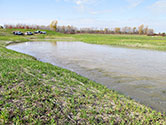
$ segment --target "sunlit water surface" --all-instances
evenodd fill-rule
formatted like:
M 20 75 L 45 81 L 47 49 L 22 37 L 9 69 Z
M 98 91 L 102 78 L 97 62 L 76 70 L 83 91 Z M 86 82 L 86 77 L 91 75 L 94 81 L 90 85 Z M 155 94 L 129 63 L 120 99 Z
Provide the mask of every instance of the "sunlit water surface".
M 55 65 L 68 69 L 88 78 L 104 85 L 119 92 L 131 97 L 132 98 L 141 103 L 149 106 L 159 111 L 166 112 L 166 52 L 138 49 L 134 49 L 115 47 L 104 45 L 99 45 L 89 44 L 81 42 L 24 42 L 26 43 L 21 43 L 8 46 L 7 48 L 20 52 L 31 55 L 35 57 L 39 60 L 44 62 L 48 62 Z

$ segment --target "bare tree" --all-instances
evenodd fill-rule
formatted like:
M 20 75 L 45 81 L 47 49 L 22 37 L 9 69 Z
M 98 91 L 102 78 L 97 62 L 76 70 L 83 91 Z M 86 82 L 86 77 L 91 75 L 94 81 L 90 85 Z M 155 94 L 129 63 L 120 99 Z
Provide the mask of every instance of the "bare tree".
M 154 30 L 152 29 L 148 29 L 147 34 L 148 35 L 154 35 Z
M 147 36 L 148 32 L 148 27 L 147 25 L 144 29 L 144 34 L 146 34 Z
M 52 21 L 50 25 L 49 26 L 41 25 L 28 25 L 24 24 L 10 25 L 4 25 L 4 28 L 9 29 L 38 29 L 49 30 L 53 30 L 57 32 L 64 33 L 72 34 L 79 33 L 89 33 L 106 34 L 122 34 L 120 33 L 125 34 L 139 34 L 154 35 L 154 31 L 153 29 L 149 29 L 146 25 L 145 29 L 143 24 L 138 27 L 139 28 L 134 27 L 130 27 L 126 26 L 121 28 L 120 27 L 112 28 L 108 29 L 110 28 L 81 28 L 79 29 L 75 27 L 69 25 L 67 26 L 60 26 L 56 25 L 59 23 L 56 21 Z M 159 34 L 157 35 L 162 35 L 160 34 Z
M 136 29 L 138 28 L 134 27 L 133 28 L 133 34 L 136 34 Z
M 50 25 L 50 28 L 54 30 L 55 31 L 56 31 L 58 22 L 57 20 L 53 21 L 52 21 Z
M 113 30 L 115 30 L 115 33 L 120 33 L 120 29 L 121 28 L 117 27 Z
M 143 34 L 144 32 L 144 25 L 143 24 L 139 26 L 138 29 L 139 34 Z

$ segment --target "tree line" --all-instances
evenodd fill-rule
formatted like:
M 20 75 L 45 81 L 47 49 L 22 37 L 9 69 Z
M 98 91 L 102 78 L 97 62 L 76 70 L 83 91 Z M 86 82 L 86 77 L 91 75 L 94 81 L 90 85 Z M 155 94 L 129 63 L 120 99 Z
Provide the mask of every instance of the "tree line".
M 51 30 L 62 33 L 70 34 L 85 33 L 102 34 L 132 34 L 149 35 L 160 35 L 165 36 L 165 33 L 161 33 L 157 34 L 154 33 L 154 29 L 147 27 L 149 26 L 144 26 L 143 24 L 137 27 L 130 27 L 126 26 L 121 28 L 120 27 L 110 28 L 96 29 L 98 28 L 78 28 L 73 26 L 67 25 L 69 26 L 60 26 L 56 25 L 59 23 L 56 21 L 52 21 L 50 25 L 46 26 L 44 25 L 28 25 L 22 24 L 12 25 L 6 24 L 8 25 L 4 25 L 4 28 L 9 29 L 36 29 Z

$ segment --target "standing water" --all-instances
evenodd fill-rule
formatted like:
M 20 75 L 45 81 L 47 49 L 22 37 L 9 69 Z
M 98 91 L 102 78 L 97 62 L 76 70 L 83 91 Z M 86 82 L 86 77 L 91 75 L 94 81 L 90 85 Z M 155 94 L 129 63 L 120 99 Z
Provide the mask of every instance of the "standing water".
M 166 52 L 138 49 L 134 49 L 115 47 L 104 45 L 99 45 L 89 44 L 81 42 L 27 42 L 25 43 L 21 43 L 13 45 L 10 45 L 6 48 L 20 52 L 31 55 L 44 62 L 48 62 L 55 65 L 68 69 L 97 82 L 126 95 L 129 96 L 139 102 L 159 111 L 166 112 Z

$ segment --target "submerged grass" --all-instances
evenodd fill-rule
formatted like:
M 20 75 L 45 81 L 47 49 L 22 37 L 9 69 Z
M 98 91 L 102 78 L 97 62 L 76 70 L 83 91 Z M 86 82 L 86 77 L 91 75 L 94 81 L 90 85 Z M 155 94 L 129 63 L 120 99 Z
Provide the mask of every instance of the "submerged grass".
M 19 36 L 12 36 L 9 32 L 8 37 L 0 41 L 0 124 L 162 124 L 166 124 L 166 113 L 157 112 L 148 107 L 140 104 L 114 91 L 109 89 L 104 86 L 94 82 L 75 73 L 68 70 L 57 67 L 50 64 L 41 62 L 34 59 L 33 57 L 10 50 L 9 50 L 4 47 L 9 43 L 5 41 L 10 39 L 13 41 L 18 42 L 23 40 L 27 41 L 31 39 L 29 37 Z M 59 37 L 71 38 L 71 35 L 66 35 L 55 33 L 49 32 L 52 33 L 52 38 L 56 37 L 56 35 Z M 49 36 L 44 36 L 42 37 L 46 38 Z M 74 37 L 80 37 L 79 35 Z

